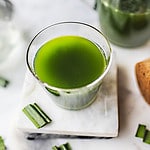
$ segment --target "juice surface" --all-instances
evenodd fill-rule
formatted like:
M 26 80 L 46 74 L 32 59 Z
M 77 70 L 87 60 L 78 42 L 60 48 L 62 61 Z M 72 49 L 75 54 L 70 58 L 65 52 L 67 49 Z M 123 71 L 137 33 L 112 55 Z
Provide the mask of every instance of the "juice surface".
M 133 47 L 138 46 L 143 44 L 150 39 L 150 1 L 148 0 L 121 0 L 117 1 L 109 0 L 111 1 L 105 0 L 98 0 L 98 7 L 100 22 L 102 31 L 109 39 L 114 44 L 126 47 Z
M 45 43 L 38 51 L 35 57 L 34 62 L 34 66 L 35 72 L 39 79 L 43 82 L 55 87 L 68 89 L 71 88 L 76 88 L 84 86 L 90 83 L 99 77 L 104 71 L 106 67 L 107 63 L 103 53 L 102 54 L 102 50 L 98 48 L 95 44 L 88 40 L 84 38 L 77 36 L 63 36 L 51 40 Z

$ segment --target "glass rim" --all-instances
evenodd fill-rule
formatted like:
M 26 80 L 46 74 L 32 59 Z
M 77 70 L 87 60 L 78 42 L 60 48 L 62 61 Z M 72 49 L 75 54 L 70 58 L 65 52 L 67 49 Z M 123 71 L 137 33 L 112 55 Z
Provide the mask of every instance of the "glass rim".
M 32 39 L 29 44 L 27 48 L 26 57 L 26 61 L 27 67 L 33 76 L 42 84 L 47 88 L 50 89 L 57 91 L 67 91 L 65 92 L 72 91 L 77 91 L 81 90 L 86 87 L 88 88 L 92 87 L 97 84 L 102 80 L 109 70 L 112 63 L 112 56 L 113 58 L 112 53 L 113 53 L 108 39 L 107 38 L 102 32 L 95 27 L 89 24 L 83 22 L 73 21 L 62 21 L 64 22 L 60 22 L 52 24 L 48 26 L 47 26 L 39 31 Z M 99 34 L 103 36 L 106 41 L 107 44 L 109 49 L 110 55 L 109 53 L 108 63 L 103 73 L 96 79 L 90 83 L 82 86 L 81 87 L 73 88 L 61 88 L 53 86 L 50 85 L 45 82 L 41 81 L 36 74 L 32 69 L 32 68 L 29 62 L 29 54 L 30 48 L 32 44 L 38 35 L 39 35 L 43 32 L 52 27 L 55 26 L 61 25 L 62 24 L 74 24 L 83 25 L 87 27 L 91 28 L 98 32 Z

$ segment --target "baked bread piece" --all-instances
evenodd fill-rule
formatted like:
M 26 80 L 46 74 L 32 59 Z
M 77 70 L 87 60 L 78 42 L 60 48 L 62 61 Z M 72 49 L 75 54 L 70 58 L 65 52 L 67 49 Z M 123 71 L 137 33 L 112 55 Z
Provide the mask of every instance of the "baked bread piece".
M 148 104 L 150 104 L 150 58 L 148 59 L 147 59 L 143 61 L 137 63 L 135 67 L 135 71 L 137 79 L 137 80 L 141 93 Z

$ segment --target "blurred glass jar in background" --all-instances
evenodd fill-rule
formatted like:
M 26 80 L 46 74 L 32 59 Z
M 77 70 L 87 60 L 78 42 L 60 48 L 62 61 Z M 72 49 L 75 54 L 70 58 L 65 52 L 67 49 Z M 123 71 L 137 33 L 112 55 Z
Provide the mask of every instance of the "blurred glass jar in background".
M 20 34 L 19 30 L 17 30 L 16 26 L 14 24 L 13 19 L 13 15 L 14 11 L 12 3 L 8 0 L 0 0 L 0 65 L 6 61 L 12 54 L 12 53 L 16 48 L 20 38 Z
M 111 42 L 117 45 L 124 47 L 136 47 L 142 45 L 147 42 L 150 38 L 150 0 L 97 0 L 98 14 L 99 14 L 100 24 L 102 32 L 106 35 Z

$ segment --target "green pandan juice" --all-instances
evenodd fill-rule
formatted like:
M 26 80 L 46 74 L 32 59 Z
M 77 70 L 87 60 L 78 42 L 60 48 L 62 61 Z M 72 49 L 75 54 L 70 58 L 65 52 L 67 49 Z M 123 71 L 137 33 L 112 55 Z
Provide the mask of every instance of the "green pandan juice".
M 104 77 L 108 74 L 111 67 L 113 57 L 113 53 L 108 40 L 105 37 L 99 30 L 92 26 L 84 23 L 78 22 L 60 22 L 49 26 L 43 29 L 34 37 L 29 45 L 27 52 L 27 66 L 29 70 L 46 92 L 49 97 L 49 100 L 52 101 L 59 106 L 63 108 L 73 110 L 77 110 L 82 109 L 88 106 L 98 98 L 99 101 L 99 89 L 103 82 Z
M 106 69 L 107 63 L 103 52 L 102 49 L 87 39 L 77 36 L 63 36 L 51 40 L 46 42 L 44 45 L 42 45 L 38 51 L 35 56 L 34 62 L 34 66 L 35 72 L 38 77 L 42 82 L 46 83 L 51 86 L 54 87 L 65 89 L 70 89 L 82 87 L 87 85 L 91 83 L 99 77 L 104 71 Z

